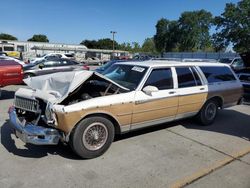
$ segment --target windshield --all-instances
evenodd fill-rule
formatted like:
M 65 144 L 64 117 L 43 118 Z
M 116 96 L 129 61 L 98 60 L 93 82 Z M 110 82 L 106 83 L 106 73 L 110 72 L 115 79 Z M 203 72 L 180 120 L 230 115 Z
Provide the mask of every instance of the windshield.
M 102 66 L 96 69 L 97 73 L 99 71 L 103 71 L 110 67 L 114 62 L 115 64 L 115 61 L 110 61 L 108 62 Z
M 148 68 L 147 67 L 132 65 L 114 64 L 114 65 L 108 68 L 103 74 L 110 79 L 114 81 L 122 86 L 131 90 L 135 90 L 139 84 L 146 72 Z

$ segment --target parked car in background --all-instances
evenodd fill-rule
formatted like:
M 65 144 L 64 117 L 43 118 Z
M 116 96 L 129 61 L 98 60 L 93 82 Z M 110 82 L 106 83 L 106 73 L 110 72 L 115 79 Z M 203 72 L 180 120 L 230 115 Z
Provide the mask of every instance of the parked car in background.
M 21 65 L 15 61 L 11 60 L 1 60 L 0 58 L 0 98 L 1 96 L 1 87 L 8 86 L 6 85 L 18 84 L 22 83 L 23 79 L 23 69 Z
M 232 69 L 237 71 L 238 70 L 244 69 L 246 67 L 244 62 L 241 57 L 236 57 L 234 58 L 222 58 L 218 60 L 220 63 L 224 63 L 230 65 Z
M 87 65 L 102 65 L 103 63 L 103 61 L 96 57 L 90 57 L 85 60 L 81 62 Z
M 63 73 L 57 73 L 44 76 L 26 79 L 25 83 L 32 89 L 20 88 L 15 94 L 14 106 L 9 108 L 10 123 L 15 130 L 16 134 L 23 142 L 40 145 L 55 145 L 60 141 L 68 143 L 74 152 L 83 158 L 93 158 L 102 155 L 110 146 L 116 134 L 124 133 L 137 129 L 188 117 L 196 116 L 200 125 L 209 125 L 213 123 L 216 117 L 218 109 L 236 105 L 242 96 L 242 85 L 237 77 L 228 65 L 216 63 L 196 63 L 190 62 L 182 63 L 178 62 L 147 61 L 143 62 L 128 62 L 116 63 L 106 70 L 104 75 L 90 71 L 79 71 Z
M 3 56 L 7 56 L 9 55 L 5 52 L 1 52 L 0 50 L 0 57 Z
M 72 53 L 65 54 L 59 53 L 48 53 L 50 54 L 46 54 L 41 57 L 36 58 L 33 60 L 29 62 L 32 63 L 37 63 L 38 61 L 45 60 L 51 60 L 63 58 L 64 59 L 72 59 L 73 61 L 74 57 L 74 54 Z
M 109 61 L 103 65 L 95 69 L 95 71 L 101 74 L 102 74 L 110 67 L 114 64 L 116 63 L 125 62 L 134 61 L 132 60 L 112 60 L 110 61 Z
M 243 53 L 242 52 L 241 57 L 244 62 L 244 66 L 245 65 L 244 69 L 236 70 L 236 72 L 243 86 L 244 90 L 244 99 L 248 101 L 250 100 L 250 52 L 246 52 L 248 53 Z
M 85 65 L 79 63 L 75 61 L 69 59 L 65 59 L 57 58 L 58 59 L 48 60 L 43 59 L 39 61 L 38 61 L 35 63 L 24 66 L 24 78 L 47 74 L 58 72 L 64 72 L 76 70 L 89 70 L 89 67 Z

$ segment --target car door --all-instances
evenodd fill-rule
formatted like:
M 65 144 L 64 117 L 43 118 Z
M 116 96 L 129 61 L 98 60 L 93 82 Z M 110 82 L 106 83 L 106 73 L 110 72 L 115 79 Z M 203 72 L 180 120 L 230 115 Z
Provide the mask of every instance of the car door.
M 57 60 L 47 60 L 49 61 L 44 61 L 44 62 L 39 64 L 38 67 L 36 74 L 37 75 L 41 75 L 48 74 L 56 72 L 55 69 L 56 65 L 57 67 L 59 63 Z
M 58 64 L 55 68 L 54 66 L 54 72 L 63 72 L 72 71 L 74 69 L 72 64 L 71 61 L 63 59 L 59 60 L 58 59 Z
M 131 129 L 141 128 L 142 127 L 151 125 L 165 122 L 170 121 L 174 119 L 177 112 L 178 102 L 178 98 L 172 74 L 172 68 L 160 68 L 156 69 L 153 69 L 150 73 L 143 86 L 141 90 L 136 91 L 132 118 L 132 122 Z M 145 89 L 147 86 L 154 87 L 156 90 L 150 93 L 151 94 L 145 92 Z
M 197 71 L 195 67 L 176 67 L 175 70 L 176 70 L 178 87 L 177 92 L 179 96 L 179 105 L 177 114 L 176 119 L 181 118 L 187 117 L 195 114 L 199 111 L 206 100 L 207 96 L 207 87 L 202 81 L 201 76 Z

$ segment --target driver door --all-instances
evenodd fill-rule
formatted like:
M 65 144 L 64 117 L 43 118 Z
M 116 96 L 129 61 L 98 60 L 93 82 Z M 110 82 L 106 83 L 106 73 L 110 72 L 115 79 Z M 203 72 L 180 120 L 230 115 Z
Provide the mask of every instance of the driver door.
M 153 69 L 147 79 L 140 91 L 136 91 L 132 119 L 132 124 L 131 129 L 135 129 L 156 124 L 170 121 L 174 119 L 177 113 L 178 105 L 178 95 L 176 89 L 176 84 L 174 84 L 172 73 L 172 68 L 161 68 L 159 69 Z M 152 86 L 156 87 L 159 91 L 154 91 L 150 94 L 146 94 L 143 90 L 146 86 Z

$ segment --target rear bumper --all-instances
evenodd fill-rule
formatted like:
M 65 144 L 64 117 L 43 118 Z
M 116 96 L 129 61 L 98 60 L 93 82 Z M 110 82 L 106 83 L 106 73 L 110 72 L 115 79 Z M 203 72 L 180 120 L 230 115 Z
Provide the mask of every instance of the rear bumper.
M 24 143 L 28 143 L 36 145 L 57 145 L 60 139 L 62 138 L 59 132 L 55 129 L 51 128 L 47 128 L 31 124 L 29 124 L 23 125 L 18 118 L 14 107 L 11 107 L 9 110 L 9 117 L 11 126 L 14 128 L 17 137 L 19 137 Z

